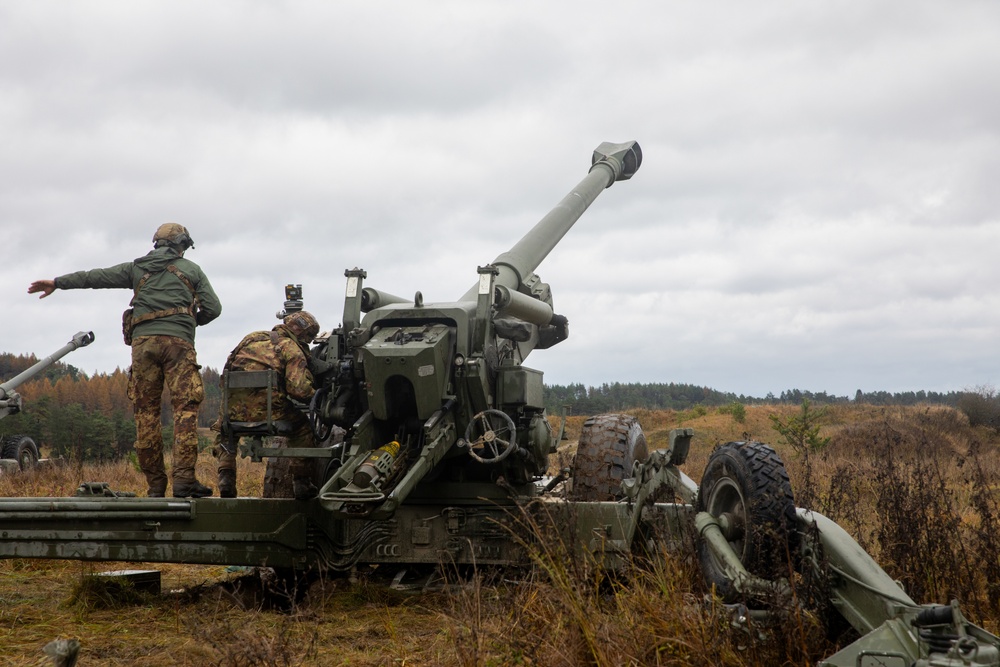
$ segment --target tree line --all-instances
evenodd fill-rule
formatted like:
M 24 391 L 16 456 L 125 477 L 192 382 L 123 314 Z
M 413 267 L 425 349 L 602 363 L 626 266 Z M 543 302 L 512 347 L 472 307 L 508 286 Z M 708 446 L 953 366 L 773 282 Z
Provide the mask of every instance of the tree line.
M 777 396 L 772 393 L 759 397 L 720 391 L 699 385 L 676 383 L 616 383 L 603 383 L 597 387 L 580 384 L 560 385 L 545 385 L 543 392 L 544 405 L 551 414 L 561 414 L 565 408 L 569 414 L 597 414 L 634 408 L 656 410 L 687 410 L 696 406 L 717 407 L 738 403 L 745 405 L 802 404 L 803 400 L 819 405 L 852 403 L 851 397 L 794 389 L 784 390 Z M 864 392 L 858 389 L 853 399 L 853 403 L 877 405 L 912 405 L 927 403 L 956 406 L 968 392 L 943 392 L 925 391 L 890 392 L 884 391 Z
M 71 365 L 58 362 L 17 390 L 24 397 L 25 411 L 0 421 L 0 434 L 28 434 L 47 446 L 49 455 L 85 460 L 110 460 L 131 452 L 135 436 L 135 425 L 128 393 L 128 373 L 122 370 L 90 376 Z M 599 414 L 636 408 L 655 410 L 687 410 L 696 406 L 717 407 L 734 405 L 790 404 L 799 405 L 805 400 L 817 405 L 855 402 L 876 405 L 908 405 L 930 403 L 959 406 L 971 392 L 864 392 L 859 389 L 853 398 L 794 389 L 759 397 L 720 391 L 704 386 L 680 383 L 615 383 L 594 387 L 581 384 L 544 386 L 544 404 L 550 414 Z M 221 400 L 218 370 L 207 367 L 201 371 L 206 394 L 199 413 L 198 425 L 207 428 L 217 417 Z M 9 379 L 37 362 L 36 356 L 0 353 L 0 379 Z M 165 396 L 162 414 L 166 440 L 170 442 L 170 408 Z M 990 406 L 997 402 L 997 415 L 989 417 L 1000 425 L 1000 400 L 990 394 Z

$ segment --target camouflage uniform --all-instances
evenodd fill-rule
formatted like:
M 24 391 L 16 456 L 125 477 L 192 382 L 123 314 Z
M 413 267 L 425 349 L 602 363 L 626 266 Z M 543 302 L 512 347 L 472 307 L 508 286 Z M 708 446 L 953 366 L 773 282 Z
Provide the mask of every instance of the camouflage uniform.
M 164 463 L 161 425 L 161 397 L 165 384 L 170 392 L 174 422 L 173 468 L 172 477 L 174 496 L 209 496 L 212 490 L 197 483 L 195 475 L 198 448 L 197 415 L 204 391 L 194 346 L 195 328 L 210 322 L 221 314 L 221 304 L 208 279 L 197 264 L 182 257 L 186 247 L 193 246 L 183 226 L 169 223 L 160 227 L 154 237 L 155 248 L 142 258 L 107 268 L 76 272 L 57 277 L 54 282 L 55 289 L 104 288 L 134 289 L 133 314 L 139 322 L 132 330 L 132 361 L 129 390 L 135 413 L 137 436 L 135 446 L 141 469 L 147 480 L 149 496 L 163 497 L 167 482 Z M 170 243 L 162 232 L 172 233 L 182 229 L 187 243 Z
M 287 447 L 314 447 L 315 443 L 311 428 L 303 412 L 292 403 L 290 397 L 307 404 L 314 393 L 314 378 L 308 367 L 308 349 L 285 324 L 278 324 L 270 331 L 258 331 L 247 335 L 231 353 L 226 364 L 225 370 L 242 371 L 276 370 L 278 377 L 278 386 L 272 392 L 272 419 L 293 422 L 294 430 L 287 438 Z M 234 421 L 265 421 L 267 413 L 267 396 L 264 390 L 232 390 L 229 402 L 229 420 Z M 231 483 L 235 496 L 235 446 L 230 450 L 220 432 L 224 406 L 220 406 L 219 420 L 211 427 L 216 432 L 214 452 L 218 459 L 220 490 Z M 294 478 L 312 477 L 313 467 L 309 459 L 292 459 L 291 471 Z

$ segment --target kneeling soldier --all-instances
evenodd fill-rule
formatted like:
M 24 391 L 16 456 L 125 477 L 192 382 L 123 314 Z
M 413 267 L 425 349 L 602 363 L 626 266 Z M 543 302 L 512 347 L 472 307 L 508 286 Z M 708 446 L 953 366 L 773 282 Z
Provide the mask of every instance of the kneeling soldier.
M 311 314 L 305 311 L 300 311 L 288 315 L 270 331 L 257 331 L 246 336 L 230 354 L 225 366 L 225 371 L 248 371 L 273 370 L 277 373 L 277 385 L 272 391 L 272 419 L 293 422 L 294 430 L 288 437 L 288 447 L 314 447 L 315 442 L 308 420 L 303 412 L 292 403 L 290 397 L 308 404 L 315 391 L 313 376 L 308 368 L 309 346 L 319 331 L 319 324 Z M 223 414 L 212 428 L 217 432 L 214 451 L 218 459 L 218 484 L 221 497 L 236 498 L 236 450 L 221 431 Z M 264 421 L 267 417 L 267 389 L 231 390 L 228 416 L 230 421 Z M 312 468 L 309 459 L 296 458 L 292 461 L 293 491 L 295 499 L 306 500 L 316 496 L 318 490 L 312 480 Z

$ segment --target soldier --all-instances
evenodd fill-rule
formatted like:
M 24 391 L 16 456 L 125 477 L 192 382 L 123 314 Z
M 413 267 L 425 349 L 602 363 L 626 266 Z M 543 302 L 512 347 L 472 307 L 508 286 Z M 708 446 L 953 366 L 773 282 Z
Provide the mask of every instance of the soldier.
M 135 291 L 130 306 L 123 316 L 123 332 L 132 349 L 129 390 L 134 408 L 137 432 L 135 446 L 140 467 L 147 480 L 149 497 L 164 497 L 167 485 L 161 429 L 161 400 L 164 384 L 169 388 L 173 411 L 174 433 L 172 481 L 174 497 L 204 497 L 212 495 L 212 489 L 199 483 L 195 475 L 198 449 L 197 416 L 204 389 L 194 346 L 195 328 L 210 322 L 221 314 L 221 305 L 208 279 L 198 265 L 183 257 L 186 250 L 195 247 L 187 229 L 177 223 L 165 223 L 158 228 L 153 237 L 154 249 L 143 257 L 108 268 L 70 273 L 51 280 L 37 280 L 29 286 L 28 293 L 42 292 L 40 299 L 51 295 L 55 289 L 104 288 L 126 288 Z
M 288 437 L 288 447 L 314 447 L 315 443 L 308 419 L 292 402 L 290 397 L 308 404 L 314 393 L 314 378 L 308 367 L 309 346 L 319 331 L 319 325 L 314 316 L 304 310 L 288 315 L 270 331 L 258 331 L 247 335 L 230 354 L 225 365 L 225 371 L 255 371 L 272 369 L 278 373 L 277 389 L 272 392 L 272 419 L 293 422 L 294 430 Z M 216 434 L 214 452 L 218 459 L 218 485 L 221 497 L 236 497 L 236 453 L 220 432 L 223 415 L 220 409 L 220 418 L 212 427 Z M 265 421 L 267 413 L 267 390 L 232 390 L 229 407 L 229 420 L 234 421 Z M 292 461 L 293 495 L 297 500 L 307 500 L 316 496 L 318 490 L 312 480 L 312 467 L 309 459 L 296 458 Z

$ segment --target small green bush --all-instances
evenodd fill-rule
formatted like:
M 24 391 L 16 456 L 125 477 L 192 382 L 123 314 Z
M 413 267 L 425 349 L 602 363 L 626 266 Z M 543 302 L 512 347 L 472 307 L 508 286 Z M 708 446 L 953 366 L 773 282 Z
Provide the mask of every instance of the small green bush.
M 791 417 L 786 421 L 774 414 L 769 415 L 773 429 L 781 435 L 784 443 L 790 446 L 798 453 L 820 451 L 830 443 L 830 437 L 820 437 L 820 421 L 826 416 L 826 407 L 816 410 L 810 410 L 811 402 L 807 399 L 803 399 L 800 414 Z
M 735 422 L 743 424 L 746 418 L 746 409 L 744 405 L 738 401 L 734 401 L 729 404 L 719 408 L 719 414 L 730 414 Z

